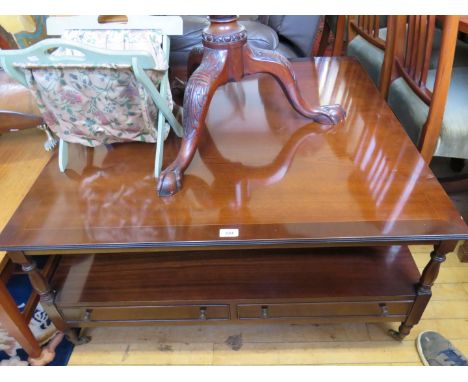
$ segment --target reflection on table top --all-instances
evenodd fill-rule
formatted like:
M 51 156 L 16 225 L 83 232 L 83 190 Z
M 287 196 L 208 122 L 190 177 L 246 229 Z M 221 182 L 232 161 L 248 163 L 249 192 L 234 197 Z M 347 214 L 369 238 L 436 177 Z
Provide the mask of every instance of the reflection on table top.
M 344 243 L 370 244 L 382 241 L 429 241 L 468 238 L 468 232 L 464 222 L 382 98 L 359 64 L 348 58 L 320 58 L 313 61 L 300 61 L 293 64 L 301 90 L 308 101 L 314 104 L 341 103 L 348 113 L 347 121 L 332 127 L 322 126 L 305 119 L 292 109 L 274 79 L 266 75 L 253 76 L 238 83 L 230 83 L 219 89 L 213 98 L 198 153 L 187 171 L 181 192 L 169 198 L 159 198 L 155 191 L 156 182 L 152 176 L 154 145 L 140 143 L 122 144 L 92 149 L 72 144 L 70 156 L 70 171 L 59 173 L 56 156 L 48 165 L 0 237 L 0 246 L 12 249 L 54 249 L 189 246 L 201 247 L 211 245 L 279 245 L 283 244 L 330 245 Z M 176 155 L 179 142 L 171 138 L 166 142 L 165 165 Z M 239 237 L 219 238 L 222 228 L 239 229 Z

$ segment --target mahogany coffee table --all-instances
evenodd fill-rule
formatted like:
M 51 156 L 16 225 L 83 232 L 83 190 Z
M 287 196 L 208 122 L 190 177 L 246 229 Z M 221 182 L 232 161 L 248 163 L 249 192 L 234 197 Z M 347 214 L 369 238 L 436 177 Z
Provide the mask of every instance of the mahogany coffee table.
M 402 321 L 394 337 L 402 339 L 420 319 L 431 296 L 431 289 L 446 254 L 453 250 L 458 240 L 468 239 L 468 231 L 464 221 L 360 65 L 351 58 L 320 58 L 292 63 L 301 92 L 310 104 L 342 104 L 347 113 L 346 121 L 334 126 L 319 125 L 295 112 L 272 77 L 260 74 L 220 87 L 213 97 L 197 152 L 185 174 L 184 187 L 171 198 L 159 198 L 155 191 L 156 182 L 152 175 L 154 145 L 135 143 L 90 149 L 75 145 L 71 146 L 69 171 L 59 173 L 55 156 L 42 173 L 0 236 L 0 249 L 8 250 L 12 259 L 23 265 L 54 324 L 61 330 L 107 325 L 140 325 L 170 323 L 287 322 Z M 434 244 L 434 249 L 421 276 L 408 249 L 408 244 Z M 33 265 L 37 254 L 61 257 L 53 276 L 47 279 Z M 168 139 L 166 165 L 176 157 L 180 142 Z

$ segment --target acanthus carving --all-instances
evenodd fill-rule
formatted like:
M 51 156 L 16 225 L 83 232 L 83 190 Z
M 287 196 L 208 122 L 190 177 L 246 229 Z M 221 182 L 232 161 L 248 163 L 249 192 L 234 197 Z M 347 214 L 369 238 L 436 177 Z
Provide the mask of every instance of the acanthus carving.
M 213 50 L 205 47 L 205 54 L 202 62 L 198 69 L 190 76 L 184 96 L 184 138 L 190 140 L 199 128 L 200 123 L 204 123 L 204 118 L 202 121 L 201 115 L 206 104 L 210 88 L 224 66 L 226 56 L 228 52 L 221 50 Z

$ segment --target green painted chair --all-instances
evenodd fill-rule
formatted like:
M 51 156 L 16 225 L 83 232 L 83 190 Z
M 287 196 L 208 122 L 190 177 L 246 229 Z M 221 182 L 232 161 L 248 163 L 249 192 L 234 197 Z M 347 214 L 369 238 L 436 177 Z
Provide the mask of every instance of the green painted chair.
M 45 98 L 55 95 L 58 103 L 62 109 L 57 113 L 42 113 L 47 123 L 58 126 L 62 124 L 67 125 L 54 131 L 59 137 L 59 167 L 62 172 L 68 167 L 68 142 L 77 142 L 90 146 L 125 141 L 135 141 L 156 142 L 155 177 L 159 176 L 162 167 L 164 134 L 164 128 L 166 120 L 178 136 L 182 136 L 182 128 L 169 107 L 167 99 L 168 90 L 167 69 L 163 74 L 159 91 L 150 76 L 156 64 L 152 55 L 145 51 L 128 50 L 120 51 L 97 48 L 87 45 L 55 38 L 44 40 L 26 49 L 16 50 L 0 51 L 0 63 L 6 73 L 26 86 L 42 90 L 36 96 L 40 108 L 47 110 L 47 105 L 52 105 Z M 143 118 L 157 118 L 157 128 L 153 131 L 149 128 L 140 132 L 141 124 L 126 122 L 121 130 L 122 121 L 113 121 L 116 117 L 112 110 L 112 104 L 106 106 L 101 102 L 112 101 L 116 107 L 128 106 L 129 111 L 136 103 L 125 104 L 123 100 L 116 96 L 122 94 L 129 97 L 133 96 L 143 101 L 151 99 L 155 108 L 153 115 L 148 111 L 148 105 L 143 105 L 140 110 Z M 85 85 L 92 85 L 100 92 L 101 98 L 96 97 L 100 103 L 95 107 L 96 119 L 95 124 L 90 122 L 91 118 L 81 121 L 80 129 L 75 129 L 79 122 L 72 112 L 74 107 L 81 107 L 79 94 L 76 90 L 81 89 Z M 164 53 L 164 59 L 168 60 L 169 50 L 169 37 L 162 35 L 162 49 Z M 88 71 L 93 71 L 97 79 L 95 84 L 89 84 Z M 131 122 L 136 113 L 129 112 L 120 119 Z M 66 88 L 66 80 L 71 80 L 74 86 Z M 113 92 L 111 98 L 104 90 Z M 63 86 L 59 92 L 55 86 Z M 84 126 L 88 130 L 83 133 Z

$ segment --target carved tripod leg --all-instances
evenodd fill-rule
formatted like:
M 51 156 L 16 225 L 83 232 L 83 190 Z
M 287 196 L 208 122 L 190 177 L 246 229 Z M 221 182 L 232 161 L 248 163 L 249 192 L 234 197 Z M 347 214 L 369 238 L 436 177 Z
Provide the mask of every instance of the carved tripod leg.
M 289 61 L 279 53 L 269 50 L 253 48 L 246 44 L 243 49 L 244 61 L 244 74 L 265 73 L 271 74 L 278 81 L 291 104 L 297 112 L 304 116 L 322 124 L 337 124 L 345 118 L 346 113 L 340 105 L 327 105 L 315 107 L 311 107 L 304 99 L 301 95 Z
M 413 326 L 418 323 L 432 295 L 431 288 L 435 281 L 438 275 L 441 263 L 445 261 L 446 257 L 446 254 L 454 250 L 457 242 L 450 241 L 442 242 L 435 246 L 433 251 L 431 253 L 431 259 L 424 269 L 419 282 L 416 288 L 416 299 L 405 321 L 399 327 L 398 332 L 392 329 L 388 332 L 394 339 L 401 340 L 409 334 Z
M 178 192 L 182 186 L 182 181 L 183 173 L 190 163 L 196 151 L 210 102 L 215 91 L 218 87 L 227 82 L 228 78 L 227 74 L 226 61 L 228 53 L 227 50 L 216 50 L 205 47 L 205 51 L 202 62 L 198 68 L 189 79 L 184 96 L 184 135 L 182 140 L 181 147 L 176 158 L 161 174 L 158 181 L 157 189 L 159 196 L 169 196 Z

